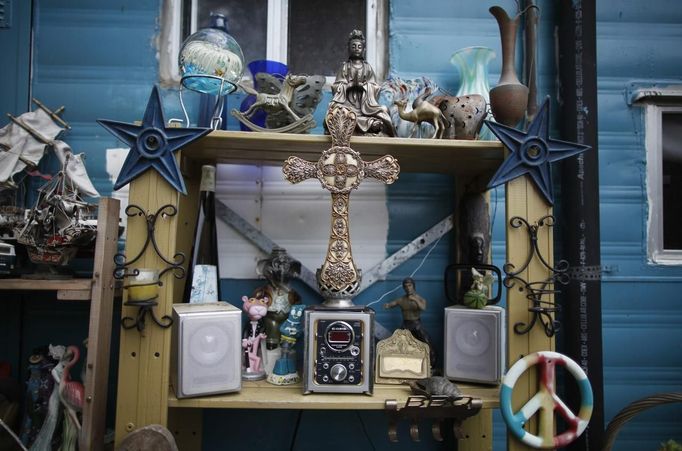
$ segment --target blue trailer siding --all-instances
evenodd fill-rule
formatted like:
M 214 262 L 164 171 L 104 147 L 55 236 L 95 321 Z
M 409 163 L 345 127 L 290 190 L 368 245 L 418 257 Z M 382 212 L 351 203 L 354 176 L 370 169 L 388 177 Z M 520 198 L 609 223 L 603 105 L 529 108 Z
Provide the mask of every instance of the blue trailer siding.
M 131 122 L 142 118 L 147 99 L 158 73 L 154 40 L 160 7 L 158 0 L 97 2 L 82 0 L 67 3 L 56 1 L 36 1 L 35 21 L 34 74 L 32 82 L 33 94 L 48 106 L 66 105 L 64 117 L 73 127 L 64 137 L 76 153 L 85 152 L 87 156 L 86 165 L 95 186 L 103 195 L 109 195 L 112 185 L 106 172 L 105 148 L 122 147 L 121 143 L 94 122 L 98 117 Z
M 611 0 L 598 2 L 599 148 L 602 263 L 618 269 L 605 276 L 602 287 L 604 354 L 605 405 L 607 421 L 629 402 L 651 393 L 682 389 L 682 267 L 661 267 L 646 263 L 647 217 L 646 152 L 642 109 L 627 105 L 628 90 L 635 84 L 682 83 L 682 58 L 678 57 L 682 43 L 682 8 L 676 0 Z M 25 28 L 31 25 L 30 2 L 12 1 L 14 28 L 0 30 L 0 49 L 16 61 L 15 72 L 0 71 L 0 112 L 21 113 L 27 106 L 29 85 L 34 95 L 49 106 L 66 105 L 65 117 L 74 128 L 65 136 L 76 152 L 86 152 L 88 170 L 101 194 L 111 194 L 111 183 L 105 170 L 105 149 L 122 145 L 93 121 L 99 117 L 131 122 L 141 118 L 152 86 L 158 79 L 155 38 L 158 31 L 159 0 L 73 0 L 67 3 L 55 0 L 34 1 L 33 79 L 29 82 L 30 42 Z M 391 0 L 389 14 L 390 71 L 405 79 L 429 76 L 441 87 L 455 93 L 460 81 L 456 69 L 449 62 L 452 52 L 466 46 L 481 45 L 495 49 L 497 56 L 490 64 L 489 85 L 494 86 L 499 76 L 501 57 L 497 24 L 487 10 L 494 3 L 515 11 L 513 0 L 488 3 L 436 0 L 425 3 L 405 0 Z M 404 175 L 399 182 L 388 188 L 390 225 L 388 248 L 390 254 L 451 211 L 454 179 L 441 175 Z M 349 424 L 353 448 L 382 449 L 385 442 L 385 418 L 381 412 L 316 412 L 302 414 L 297 444 L 309 443 L 312 449 L 328 436 L 324 424 Z M 10 336 L 23 335 L 23 361 L 32 346 L 50 337 L 42 337 L 50 331 L 46 303 L 2 303 L 0 357 L 17 360 Z M 682 440 L 682 408 L 674 406 L 658 408 L 623 427 L 616 450 L 653 449 L 668 437 Z M 269 412 L 267 421 L 258 422 L 261 412 L 206 412 L 205 449 L 216 449 L 232 428 L 239 437 L 240 418 L 252 418 L 249 424 L 263 424 L 262 436 L 274 437 L 265 426 L 272 422 L 284 422 L 270 444 L 292 439 L 296 412 Z M 442 336 L 442 321 L 439 314 L 445 304 L 440 276 L 450 260 L 453 240 L 448 234 L 438 245 L 417 275 L 418 291 L 429 300 L 431 310 L 423 318 L 434 338 Z M 538 62 L 540 101 L 546 93 L 555 98 L 554 2 L 541 2 Z M 501 189 L 491 196 L 497 208 L 494 220 L 493 261 L 500 266 L 504 263 L 504 195 Z M 361 302 L 370 302 L 411 274 L 425 255 L 424 251 L 391 275 L 388 281 L 366 292 Z M 405 435 L 390 449 L 442 449 L 426 437 L 428 428 L 424 425 L 421 444 L 412 444 Z M 67 307 L 58 321 L 82 330 L 85 309 Z M 163 98 L 168 117 L 177 115 L 177 91 L 164 91 Z M 505 448 L 505 426 L 495 421 L 495 450 Z M 379 318 L 388 327 L 396 327 L 399 321 L 398 313 L 379 312 Z M 77 341 L 83 331 L 59 337 L 56 331 L 51 335 L 55 340 Z M 239 103 L 240 98 L 230 99 L 230 107 Z
M 653 393 L 682 390 L 682 301 L 679 294 L 682 278 L 682 266 L 664 267 L 647 263 L 647 225 L 648 203 L 646 188 L 646 161 L 644 113 L 640 107 L 627 105 L 628 92 L 632 84 L 682 83 L 682 60 L 679 55 L 682 38 L 682 9 L 678 2 L 661 0 L 646 2 L 612 0 L 608 2 L 597 2 L 597 21 L 599 116 L 601 241 L 602 264 L 617 266 L 616 270 L 605 276 L 602 285 L 602 297 L 605 416 L 606 422 L 630 402 Z M 657 448 L 660 443 L 669 439 L 682 440 L 682 405 L 661 407 L 636 417 L 621 429 L 615 449 L 636 451 Z

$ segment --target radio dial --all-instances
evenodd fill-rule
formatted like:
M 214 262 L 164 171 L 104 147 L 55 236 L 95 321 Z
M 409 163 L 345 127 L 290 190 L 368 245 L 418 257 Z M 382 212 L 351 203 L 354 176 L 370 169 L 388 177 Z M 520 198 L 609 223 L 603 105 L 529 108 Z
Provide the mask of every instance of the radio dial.
M 331 378 L 337 382 L 340 382 L 344 380 L 347 376 L 347 371 L 346 367 L 341 364 L 336 364 L 331 368 L 330 372 Z

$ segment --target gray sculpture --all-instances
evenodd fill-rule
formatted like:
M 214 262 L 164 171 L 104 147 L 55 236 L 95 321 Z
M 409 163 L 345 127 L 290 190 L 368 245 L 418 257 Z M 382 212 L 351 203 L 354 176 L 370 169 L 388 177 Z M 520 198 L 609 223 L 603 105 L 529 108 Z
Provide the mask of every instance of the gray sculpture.
M 483 193 L 469 192 L 463 195 L 460 203 L 459 214 L 460 263 L 464 264 L 479 265 L 488 263 L 491 238 L 490 223 L 490 216 L 486 199 Z M 461 300 L 466 291 L 472 286 L 473 280 L 470 272 L 464 272 L 462 276 L 458 296 Z
M 291 309 L 291 306 L 300 302 L 300 295 L 289 286 L 290 281 L 301 273 L 301 263 L 289 256 L 284 248 L 274 247 L 269 256 L 257 262 L 257 272 L 268 281 L 267 285 L 256 290 L 254 297 L 261 297 L 266 296 L 270 301 L 267 314 L 264 319 L 267 349 L 274 349 L 278 347 L 281 335 L 280 326 L 287 318 Z
M 388 112 L 388 108 L 378 103 L 380 86 L 376 81 L 374 70 L 365 59 L 365 48 L 366 42 L 362 31 L 354 30 L 349 34 L 348 45 L 348 60 L 343 63 L 336 76 L 335 81 L 332 86 L 333 98 L 329 106 L 330 110 L 337 107 L 346 107 L 355 113 L 357 122 L 354 134 L 359 135 L 395 136 L 395 130 Z

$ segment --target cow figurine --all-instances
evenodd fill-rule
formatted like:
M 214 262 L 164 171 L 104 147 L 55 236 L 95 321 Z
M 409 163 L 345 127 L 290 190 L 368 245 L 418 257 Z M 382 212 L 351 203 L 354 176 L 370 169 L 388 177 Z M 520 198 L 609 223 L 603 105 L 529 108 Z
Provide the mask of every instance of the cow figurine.
M 266 337 L 263 319 L 267 312 L 269 301 L 268 297 L 252 297 L 242 296 L 243 310 L 248 315 L 249 321 L 245 325 L 243 331 L 242 347 L 244 351 L 242 374 L 243 380 L 259 380 L 265 378 L 265 371 L 262 364 L 262 360 L 261 341 Z

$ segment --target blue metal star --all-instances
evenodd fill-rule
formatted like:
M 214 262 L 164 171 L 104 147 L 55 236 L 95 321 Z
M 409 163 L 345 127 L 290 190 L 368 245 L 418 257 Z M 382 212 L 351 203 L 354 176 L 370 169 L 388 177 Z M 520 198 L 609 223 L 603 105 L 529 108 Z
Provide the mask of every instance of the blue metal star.
M 485 120 L 485 122 L 490 129 L 509 150 L 510 154 L 498 169 L 488 185 L 489 189 L 517 178 L 525 174 L 529 175 L 550 205 L 553 205 L 553 193 L 550 163 L 579 154 L 591 148 L 589 146 L 549 138 L 549 97 L 547 97 L 537 114 L 529 126 L 527 132 L 520 131 L 502 124 Z
M 167 127 L 159 95 L 158 88 L 154 86 L 146 107 L 142 123 L 138 125 L 103 119 L 97 120 L 99 124 L 130 147 L 130 150 L 114 186 L 114 190 L 119 189 L 132 181 L 148 169 L 153 168 L 172 186 L 181 193 L 186 194 L 186 187 L 176 159 L 173 153 L 186 145 L 210 132 L 210 128 L 179 128 Z

